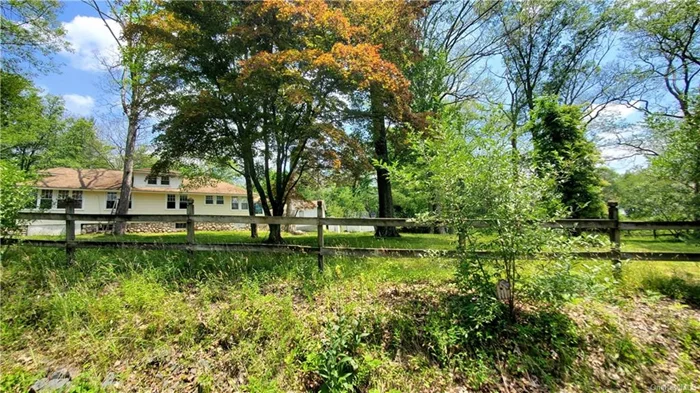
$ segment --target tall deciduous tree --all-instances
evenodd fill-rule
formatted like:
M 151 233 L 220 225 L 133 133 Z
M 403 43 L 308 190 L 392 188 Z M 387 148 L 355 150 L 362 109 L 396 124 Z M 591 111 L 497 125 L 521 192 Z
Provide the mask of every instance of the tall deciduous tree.
M 127 214 L 133 181 L 134 159 L 137 140 L 146 120 L 156 109 L 149 93 L 154 87 L 156 78 L 153 73 L 148 72 L 148 67 L 151 61 L 152 48 L 133 26 L 155 12 L 155 4 L 151 1 L 132 0 L 99 2 L 95 0 L 85 0 L 88 4 L 96 10 L 118 46 L 119 56 L 115 64 L 111 64 L 105 59 L 105 64 L 112 84 L 119 95 L 121 111 L 127 122 L 127 131 L 123 154 L 122 181 L 115 214 L 121 215 Z M 126 227 L 126 222 L 117 222 L 114 226 L 114 234 L 124 234 Z
M 51 63 L 51 56 L 62 49 L 66 49 L 68 45 L 64 38 L 65 32 L 57 18 L 61 3 L 57 0 L 8 0 L 0 2 L 0 42 L 2 42 L 2 55 L 0 59 L 0 64 L 3 72 L 21 74 L 25 75 L 35 70 L 43 72 L 49 70 Z
M 42 97 L 39 89 L 35 88 L 29 80 L 19 75 L 3 73 L 0 86 L 2 106 L 0 110 L 2 131 L 0 135 L 0 151 L 3 157 L 11 159 L 22 171 L 29 172 L 35 169 L 45 167 L 51 162 L 52 149 L 56 143 L 59 135 L 64 127 L 64 108 L 62 100 L 55 96 L 48 96 Z
M 52 166 L 56 166 L 78 168 L 108 168 L 113 167 L 112 159 L 114 159 L 112 149 L 100 139 L 97 133 L 97 128 L 94 119 L 90 118 L 68 118 L 65 122 L 65 129 L 60 136 L 53 148 L 56 150 Z
M 569 209 L 571 218 L 601 218 L 604 211 L 604 202 L 602 198 L 602 183 L 600 175 L 595 166 L 598 159 L 598 154 L 594 144 L 585 138 L 585 129 L 582 124 L 580 109 L 575 106 L 558 104 L 556 96 L 545 96 L 535 100 L 535 107 L 530 115 L 531 119 L 527 126 L 527 130 L 531 132 L 534 149 L 534 159 L 540 171 L 544 173 L 553 171 L 557 180 L 557 190 L 560 194 L 562 204 Z
M 498 20 L 497 16 L 505 1 L 499 0 L 445 0 L 430 2 L 419 22 L 421 34 L 419 44 L 423 58 L 411 67 L 409 74 L 413 96 L 413 110 L 419 112 L 429 111 L 437 114 L 440 106 L 449 103 L 456 103 L 486 95 L 479 85 L 480 79 L 487 67 L 483 60 L 498 54 L 503 44 L 501 33 L 496 27 Z
M 362 2 L 350 2 L 346 10 L 351 20 L 362 28 L 357 35 L 358 39 L 381 47 L 380 55 L 404 71 L 419 58 L 418 43 L 419 31 L 417 21 L 427 3 L 422 2 L 395 1 L 366 1 Z M 382 218 L 394 218 L 394 204 L 388 167 L 392 165 L 392 159 L 387 124 L 391 122 L 398 123 L 410 120 L 410 90 L 404 89 L 391 91 L 386 89 L 378 83 L 370 83 L 368 94 L 355 95 L 363 109 L 353 112 L 355 119 L 364 119 L 369 121 L 369 132 L 374 150 L 374 157 L 378 197 L 378 216 Z M 377 227 L 374 235 L 380 237 L 399 237 L 396 227 Z
M 147 29 L 164 44 L 162 68 L 170 77 L 172 89 L 162 97 L 174 108 L 173 113 L 160 124 L 163 134 L 159 139 L 160 152 L 166 159 L 223 157 L 239 161 L 250 178 L 249 193 L 256 190 L 265 215 L 282 216 L 290 194 L 310 163 L 310 146 L 337 127 L 339 110 L 345 103 L 338 97 L 352 90 L 369 90 L 372 85 L 389 92 L 406 89 L 407 85 L 398 69 L 380 57 L 377 46 L 354 41 L 357 30 L 336 4 L 312 0 L 288 2 L 210 2 L 168 3 Z M 271 225 L 268 242 L 282 242 L 280 225 Z
M 667 92 L 672 98 L 671 105 L 663 101 L 654 103 L 644 100 L 636 100 L 630 104 L 649 114 L 661 114 L 665 116 L 677 118 L 688 118 L 694 116 L 692 101 L 692 96 L 698 94 L 698 80 L 700 73 L 700 4 L 695 0 L 674 0 L 662 2 L 644 0 L 630 3 L 628 7 L 628 22 L 625 30 L 627 34 L 625 48 L 637 57 L 639 66 L 638 74 L 649 88 Z
M 610 0 L 523 0 L 525 1 L 507 1 L 500 11 L 500 29 L 504 40 L 502 54 L 504 69 L 503 77 L 508 96 L 504 103 L 511 121 L 513 150 L 517 150 L 517 143 L 520 126 L 526 122 L 530 111 L 534 109 L 536 98 L 542 95 L 556 95 L 563 104 L 583 105 L 582 116 L 588 115 L 591 120 L 608 104 L 622 100 L 635 94 L 639 86 L 638 81 L 621 71 L 622 66 L 610 60 L 609 54 L 614 47 L 618 29 L 624 21 L 623 14 Z
M 690 217 L 700 218 L 700 110 L 700 87 L 698 80 L 700 73 L 700 3 L 693 0 L 677 0 L 658 2 L 644 0 L 628 4 L 628 10 L 626 49 L 636 57 L 638 66 L 635 73 L 650 92 L 661 92 L 662 96 L 643 97 L 628 104 L 642 111 L 646 117 L 640 133 L 617 133 L 618 144 L 637 154 L 642 154 L 651 159 L 651 171 L 661 184 L 667 184 L 675 188 L 676 192 L 669 192 L 667 202 L 672 206 L 682 206 Z
M 93 119 L 66 117 L 64 103 L 60 97 L 42 94 L 29 80 L 19 75 L 2 73 L 2 83 L 0 87 L 0 151 L 2 158 L 12 161 L 21 171 L 30 172 L 52 166 L 61 166 L 81 168 L 109 166 L 111 151 L 99 138 Z

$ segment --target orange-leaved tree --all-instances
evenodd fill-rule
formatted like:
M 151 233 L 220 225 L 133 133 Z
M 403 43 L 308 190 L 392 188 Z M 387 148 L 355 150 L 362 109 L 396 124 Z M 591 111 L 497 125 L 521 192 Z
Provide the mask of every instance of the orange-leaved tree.
M 255 190 L 265 215 L 282 216 L 290 194 L 312 161 L 310 146 L 331 129 L 340 127 L 340 114 L 347 103 L 342 97 L 356 91 L 369 91 L 374 87 L 396 94 L 407 89 L 407 82 L 398 67 L 380 57 L 380 47 L 356 38 L 362 29 L 349 21 L 340 5 L 319 0 L 301 1 L 223 2 L 175 2 L 163 4 L 160 15 L 142 27 L 145 34 L 164 42 L 161 62 L 152 66 L 168 77 L 171 88 L 161 92 L 164 104 L 173 108 L 159 126 L 158 150 L 165 164 L 184 157 L 219 160 L 223 158 L 241 163 L 242 171 L 248 180 L 249 193 Z M 280 225 L 271 225 L 268 242 L 282 243 Z
M 420 58 L 418 47 L 420 33 L 417 22 L 428 2 L 399 0 L 401 1 L 371 1 L 349 2 L 344 7 L 350 19 L 360 27 L 354 38 L 365 43 L 381 48 L 379 53 L 383 60 L 389 62 L 398 69 L 404 71 Z M 394 207 L 391 182 L 388 168 L 392 160 L 390 140 L 387 130 L 389 124 L 396 124 L 395 130 L 399 131 L 408 123 L 418 124 L 420 117 L 411 113 L 410 108 L 411 99 L 408 84 L 404 84 L 401 89 L 386 89 L 382 84 L 370 82 L 368 94 L 360 90 L 354 100 L 360 102 L 359 107 L 350 112 L 353 119 L 367 123 L 369 134 L 374 150 L 373 162 L 375 166 L 378 196 L 378 217 L 390 218 L 394 216 Z M 395 227 L 377 227 L 375 237 L 399 237 L 398 232 Z

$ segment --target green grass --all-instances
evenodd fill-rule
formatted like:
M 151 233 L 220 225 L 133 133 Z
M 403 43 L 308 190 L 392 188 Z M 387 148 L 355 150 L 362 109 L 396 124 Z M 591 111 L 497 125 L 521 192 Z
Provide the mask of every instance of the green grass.
M 623 236 L 621 244 L 622 246 L 622 251 L 655 252 L 696 252 L 700 253 L 700 241 L 696 240 L 679 240 L 668 237 L 666 237 L 655 239 L 650 236 Z
M 120 391 L 149 391 L 169 388 L 178 391 L 313 391 L 349 383 L 361 391 L 410 391 L 503 390 L 506 382 L 510 391 L 576 390 L 585 391 L 641 391 L 666 383 L 689 383 L 700 378 L 700 327 L 695 299 L 700 282 L 699 264 L 680 262 L 630 262 L 623 265 L 623 281 L 615 285 L 609 261 L 578 261 L 574 269 L 585 280 L 601 283 L 567 302 L 562 311 L 536 311 L 526 304 L 515 325 L 498 320 L 475 330 L 464 330 L 465 306 L 471 300 L 456 288 L 457 261 L 448 259 L 327 258 L 325 272 L 317 271 L 315 256 L 198 252 L 192 256 L 177 251 L 77 250 L 75 264 L 66 265 L 63 251 L 28 247 L 13 247 L 3 259 L 0 327 L 0 391 L 25 391 L 34 381 L 60 365 L 74 367 L 79 378 L 72 391 L 101 391 L 100 384 L 107 373 L 116 373 Z M 378 240 L 367 234 L 328 234 L 326 244 L 351 247 L 451 248 L 455 239 L 450 236 L 405 234 L 400 239 Z M 198 241 L 214 243 L 248 241 L 244 232 L 210 233 L 198 233 Z M 184 233 L 160 235 L 129 235 L 115 240 L 184 241 Z M 315 235 L 285 236 L 290 243 L 315 245 Z M 652 247 L 680 251 L 680 247 L 697 247 L 658 241 Z M 524 280 L 543 268 L 523 266 Z M 111 237 L 87 235 L 80 238 L 104 240 Z
M 390 248 L 436 249 L 454 249 L 456 245 L 456 235 L 419 234 L 404 233 L 400 238 L 388 238 L 380 239 L 376 238 L 370 233 L 344 233 L 324 232 L 324 241 L 326 246 L 345 247 Z M 160 234 L 127 234 L 123 236 L 105 235 L 80 235 L 79 239 L 106 241 L 140 241 L 155 242 L 182 243 L 186 242 L 186 234 L 182 232 Z M 251 239 L 247 231 L 225 231 L 217 232 L 197 231 L 195 237 L 196 241 L 202 243 L 262 243 L 267 237 L 267 232 L 261 231 L 258 239 Z M 289 244 L 312 246 L 317 246 L 317 238 L 315 233 L 308 233 L 299 235 L 285 234 L 283 239 Z
M 455 248 L 457 244 L 456 235 L 448 235 L 403 233 L 400 238 L 391 238 L 377 239 L 370 233 L 345 233 L 325 232 L 324 237 L 325 245 L 331 247 L 397 248 L 446 250 Z M 651 236 L 622 235 L 622 251 L 653 252 L 700 252 L 700 240 L 681 240 L 666 236 L 655 239 Z M 78 240 L 91 241 L 96 241 L 170 243 L 186 243 L 186 232 L 175 232 L 173 233 L 129 234 L 118 236 L 107 234 L 99 234 L 77 235 Z M 258 239 L 251 239 L 248 231 L 197 231 L 195 237 L 196 241 L 200 243 L 263 243 L 267 237 L 267 232 L 261 231 Z M 317 238 L 315 233 L 307 233 L 299 235 L 284 234 L 285 241 L 289 244 L 311 246 L 317 246 Z M 61 237 L 41 236 L 34 236 L 30 239 L 58 239 Z M 607 236 L 602 234 L 597 236 L 602 244 L 607 243 Z M 590 250 L 606 251 L 610 248 L 603 245 Z

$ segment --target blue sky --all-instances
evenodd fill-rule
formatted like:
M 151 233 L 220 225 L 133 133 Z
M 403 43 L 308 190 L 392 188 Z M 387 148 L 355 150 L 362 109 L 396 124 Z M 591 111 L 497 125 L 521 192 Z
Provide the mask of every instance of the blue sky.
M 67 39 L 73 48 L 72 52 L 61 52 L 55 58 L 57 71 L 46 75 L 40 75 L 35 79 L 36 85 L 50 94 L 64 97 L 67 111 L 79 116 L 94 116 L 99 118 L 110 110 L 118 101 L 118 95 L 108 91 L 108 77 L 100 63 L 100 58 L 114 59 L 116 48 L 114 39 L 94 9 L 79 1 L 65 1 L 58 19 L 64 24 Z M 641 117 L 635 110 L 621 105 L 612 105 L 604 110 L 609 114 L 618 114 L 620 118 L 633 122 L 638 121 Z M 608 165 L 617 171 L 624 172 L 644 163 L 644 159 L 609 160 Z M 608 157 L 625 153 L 612 148 L 602 147 L 603 156 Z
M 67 38 L 74 49 L 73 53 L 61 52 L 54 59 L 57 66 L 57 71 L 44 75 L 37 76 L 35 83 L 49 94 L 61 96 L 66 100 L 66 106 L 69 111 L 77 115 L 90 116 L 100 107 L 105 107 L 104 103 L 109 101 L 104 87 L 99 84 L 105 85 L 108 79 L 105 73 L 99 69 L 98 55 L 103 56 L 113 53 L 114 41 L 96 12 L 86 4 L 78 1 L 68 1 L 63 4 L 62 13 L 58 16 L 67 31 Z

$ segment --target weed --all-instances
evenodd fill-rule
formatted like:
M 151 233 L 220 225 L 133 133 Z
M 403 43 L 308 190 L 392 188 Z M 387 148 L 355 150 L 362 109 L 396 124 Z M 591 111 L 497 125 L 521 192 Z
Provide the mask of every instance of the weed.
M 413 391 L 499 390 L 505 381 L 524 384 L 510 391 L 531 391 L 534 382 L 551 391 L 566 385 L 582 391 L 600 391 L 616 387 L 623 390 L 629 386 L 613 384 L 593 371 L 599 354 L 602 366 L 630 378 L 646 375 L 688 383 L 698 379 L 700 332 L 686 288 L 675 282 L 662 291 L 644 278 L 655 275 L 681 278 L 690 286 L 698 279 L 696 265 L 685 263 L 629 263 L 625 267 L 622 295 L 608 287 L 609 261 L 590 261 L 570 266 L 576 281 L 536 284 L 557 296 L 559 285 L 574 295 L 560 301 L 584 310 L 573 322 L 566 314 L 554 310 L 535 296 L 525 296 L 513 321 L 505 318 L 502 303 L 460 291 L 456 278 L 457 262 L 447 259 L 327 258 L 328 271 L 318 274 L 314 256 L 276 256 L 227 253 L 198 253 L 193 257 L 173 251 L 77 250 L 75 264 L 67 265 L 62 251 L 16 246 L 3 258 L 0 320 L 0 391 L 20 392 L 45 375 L 46 369 L 58 364 L 76 365 L 83 373 L 73 386 L 78 391 L 100 391 L 97 375 L 117 374 L 124 391 L 156 390 L 164 378 L 174 391 L 302 391 L 306 390 Z M 648 344 L 622 321 L 590 307 L 601 302 L 631 312 L 674 307 L 663 322 L 671 332 L 663 337 L 674 345 Z M 361 246 L 377 246 L 370 234 L 334 238 Z M 420 234 L 391 240 L 386 246 L 408 247 Z M 537 270 L 524 263 L 519 283 L 527 284 Z M 689 305 L 671 305 L 664 293 L 674 293 Z M 202 359 L 210 366 L 181 377 Z M 420 247 L 428 247 L 435 236 L 423 238 Z M 629 389 L 648 387 L 641 382 Z
M 362 381 L 360 370 L 360 363 L 366 363 L 370 370 L 378 366 L 377 362 L 370 355 L 361 360 L 360 351 L 363 339 L 369 335 L 362 330 L 359 320 L 341 315 L 337 322 L 331 322 L 326 329 L 326 336 L 322 341 L 320 351 L 311 353 L 307 356 L 306 365 L 306 370 L 312 370 L 320 376 L 321 380 L 320 391 L 325 392 L 340 392 L 353 391 Z

